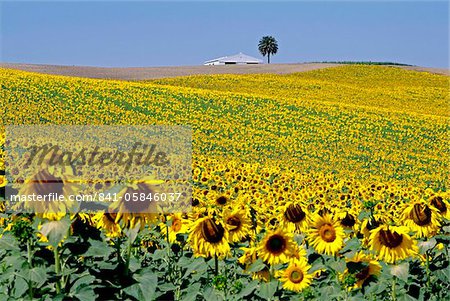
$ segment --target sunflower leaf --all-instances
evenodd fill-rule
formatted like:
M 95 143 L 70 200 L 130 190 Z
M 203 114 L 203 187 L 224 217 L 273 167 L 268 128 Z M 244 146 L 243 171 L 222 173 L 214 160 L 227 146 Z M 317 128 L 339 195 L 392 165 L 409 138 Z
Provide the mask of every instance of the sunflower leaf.
M 20 251 L 17 240 L 10 234 L 9 233 L 5 233 L 0 239 L 0 249 L 5 250 L 16 251 Z
M 90 245 L 87 251 L 84 255 L 84 257 L 108 257 L 111 253 L 112 251 L 109 245 L 104 241 L 93 240 L 89 240 Z
M 260 286 L 260 288 L 258 294 L 259 296 L 265 299 L 269 299 L 273 297 L 277 289 L 278 285 L 278 280 L 272 280 L 271 282 L 267 283 L 262 283 Z
M 129 241 L 129 243 L 133 244 L 137 237 L 138 233 L 140 229 L 140 221 L 138 221 L 133 228 L 128 229 L 124 231 L 126 236 L 128 237 Z
M 450 243 L 450 236 L 448 235 L 437 235 L 433 238 L 439 243 L 448 244 Z
M 348 270 L 351 274 L 353 274 L 357 273 L 368 267 L 368 263 L 362 262 L 353 262 L 350 261 L 349 263 L 348 261 L 346 265 Z
M 89 300 L 95 301 L 97 297 L 94 290 L 91 286 L 85 285 L 81 285 L 83 286 L 78 286 L 76 289 L 76 294 L 75 292 L 74 297 L 79 298 L 77 299 L 82 300 L 91 301 Z
M 203 258 L 199 257 L 200 258 L 197 258 L 188 266 L 184 276 L 185 277 L 189 276 L 192 273 L 201 273 L 206 272 L 207 268 L 205 261 Z
M 183 300 L 191 301 L 195 301 L 198 294 L 199 294 L 201 285 L 200 283 L 194 283 L 187 288 L 186 292 L 187 293 L 182 296 Z
M 213 287 L 206 287 L 203 292 L 202 294 L 205 299 L 205 300 L 212 301 L 217 301 L 224 300 L 224 298 L 220 295 L 218 293 Z
M 419 246 L 422 252 L 422 254 L 432 249 L 436 246 L 437 242 L 438 241 L 434 238 L 432 238 L 430 239 L 419 243 Z
M 346 267 L 344 261 L 341 260 L 330 262 L 328 266 L 335 271 L 339 273 L 343 273 Z
M 251 294 L 258 286 L 258 282 L 256 281 L 252 281 L 247 284 L 238 295 L 239 298 L 245 297 Z
M 353 238 L 349 240 L 348 240 L 345 245 L 343 249 L 342 248 L 341 253 L 346 253 L 351 251 L 356 252 L 356 251 L 361 249 L 361 243 L 359 239 L 357 238 Z
M 409 263 L 407 262 L 405 262 L 400 264 L 392 266 L 390 271 L 392 275 L 397 277 L 403 281 L 406 282 L 408 281 L 409 271 Z
M 22 277 L 17 277 L 15 281 L 14 280 L 14 285 L 12 291 L 12 297 L 17 300 L 28 290 L 28 285 L 25 279 L 21 278 Z
M 261 271 L 262 270 L 265 268 L 266 268 L 266 264 L 260 259 L 257 259 L 254 263 L 253 262 L 247 270 L 247 272 L 252 272 L 252 273 Z
M 156 294 L 157 282 L 157 276 L 152 272 L 148 269 L 144 269 L 138 274 L 134 275 L 134 279 L 138 282 L 128 287 L 123 290 L 126 294 L 131 296 L 139 300 L 143 300 L 145 301 L 149 300 L 153 300 Z
M 47 281 L 47 276 L 45 268 L 39 267 L 35 267 L 29 270 L 28 278 L 34 283 L 35 283 L 35 286 L 39 288 L 40 287 Z
M 47 238 L 51 246 L 56 247 L 63 241 L 66 236 L 67 236 L 70 225 L 70 217 L 66 217 L 62 219 L 57 221 L 51 221 L 44 224 L 42 226 L 41 231 L 40 229 L 41 234 Z

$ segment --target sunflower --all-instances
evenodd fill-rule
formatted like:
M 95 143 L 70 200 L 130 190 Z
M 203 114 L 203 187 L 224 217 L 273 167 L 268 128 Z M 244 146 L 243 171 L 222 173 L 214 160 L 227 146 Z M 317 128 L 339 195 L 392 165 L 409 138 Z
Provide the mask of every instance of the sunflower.
M 115 213 L 103 212 L 99 212 L 94 215 L 92 219 L 95 223 L 96 228 L 103 230 L 108 237 L 119 237 L 123 235 L 122 229 L 119 223 L 117 221 L 116 223 L 117 214 Z
M 270 281 L 271 277 L 270 271 L 268 267 L 266 267 L 262 269 L 262 270 L 252 274 L 252 279 L 255 280 L 261 281 L 268 282 Z
M 357 217 L 358 215 L 356 211 L 351 209 L 349 210 L 342 211 L 336 214 L 336 216 L 338 220 L 340 225 L 346 230 L 351 230 L 355 232 L 357 232 L 359 227 L 359 221 Z
M 244 251 L 243 255 L 239 258 L 238 259 L 239 264 L 245 266 L 245 271 L 249 267 L 258 259 L 257 252 L 257 248 L 255 247 L 247 248 L 245 247 L 239 248 Z M 252 279 L 257 280 L 268 282 L 270 279 L 270 272 L 267 266 L 260 271 L 252 273 Z
M 165 181 L 157 180 L 149 177 L 137 181 L 133 181 L 128 184 L 118 193 L 116 199 L 119 201 L 112 202 L 108 211 L 116 213 L 116 222 L 120 221 L 126 226 L 133 227 L 139 220 L 141 224 L 143 228 L 146 222 L 157 222 L 159 214 L 158 213 L 161 209 L 159 206 L 159 202 L 153 200 L 155 193 L 159 192 L 157 186 Z M 133 199 L 137 195 L 138 200 Z
M 166 226 L 166 224 L 162 223 L 160 225 L 161 233 L 165 236 L 167 236 L 167 230 L 168 232 L 168 238 L 170 243 L 174 243 L 176 240 L 177 234 L 182 234 L 187 233 L 189 229 L 189 225 L 190 221 L 182 217 L 182 214 L 178 213 L 174 213 L 167 216 L 167 220 L 170 221 L 170 226 Z
M 394 226 L 382 225 L 371 231 L 370 242 L 371 249 L 375 251 L 378 255 L 378 259 L 389 263 L 393 263 L 395 262 L 417 254 L 418 252 L 418 248 L 415 241 L 408 234 L 409 230 L 408 227 L 402 226 Z
M 362 253 L 364 252 L 359 251 L 353 258 L 346 260 L 347 264 L 347 269 L 343 272 L 342 278 L 345 278 L 346 276 L 353 275 L 355 279 L 355 283 L 351 289 L 361 288 L 364 284 L 380 274 L 381 270 L 381 266 L 379 262 L 375 260 L 369 255 Z
M 434 235 L 438 230 L 440 225 L 439 218 L 439 210 L 432 206 L 428 206 L 423 200 L 407 204 L 402 216 L 405 226 L 409 227 L 412 231 L 416 233 L 417 237 L 430 237 Z
M 257 248 L 255 247 L 249 247 L 251 248 L 244 247 L 239 248 L 243 251 L 243 255 L 242 256 L 238 258 L 238 263 L 242 265 L 247 266 L 251 265 L 253 262 L 257 260 Z
M 232 242 L 240 242 L 249 234 L 252 224 L 251 220 L 249 216 L 248 210 L 238 208 L 230 212 L 230 209 L 224 211 L 224 222 L 225 226 L 229 233 L 229 240 Z
M 281 225 L 285 228 L 287 232 L 294 232 L 299 233 L 306 230 L 308 226 L 308 217 L 306 208 L 299 204 L 292 202 L 288 202 L 285 206 L 281 213 Z
M 274 265 L 279 263 L 283 263 L 288 262 L 291 257 L 295 254 L 295 247 L 296 245 L 293 239 L 293 235 L 284 231 L 280 229 L 279 230 L 269 231 L 264 238 L 260 243 L 257 249 L 257 253 L 259 258 L 260 258 L 269 264 Z
M 222 194 L 220 195 L 215 199 L 215 203 L 219 206 L 224 206 L 228 204 L 230 199 L 228 195 Z
M 5 175 L 0 175 L 0 188 L 6 186 L 8 182 L 7 183 L 7 179 Z
M 315 249 L 319 254 L 335 255 L 343 247 L 345 234 L 343 229 L 338 222 L 333 220 L 330 215 L 324 214 L 323 216 L 317 215 L 315 217 L 312 224 L 312 229 L 309 230 L 307 238 L 310 243 Z
M 22 209 L 33 212 L 42 217 L 51 219 L 52 220 L 58 220 L 67 213 L 77 211 L 79 203 L 69 200 L 68 196 L 76 194 L 79 189 L 79 185 L 73 179 L 73 171 L 71 168 L 57 169 L 53 166 L 49 166 L 52 168 L 45 168 L 41 169 L 28 179 L 25 180 L 23 184 L 20 184 L 20 189 L 16 196 L 26 199 L 33 195 L 41 201 L 29 201 L 19 202 L 13 205 L 15 209 Z M 58 196 L 64 196 L 63 201 L 59 200 Z
M 363 220 L 360 227 L 360 232 L 363 236 L 362 243 L 367 246 L 369 244 L 371 231 L 383 224 L 383 222 L 376 217 L 371 217 Z
M 223 207 L 230 204 L 231 200 L 231 193 L 230 191 L 222 192 L 222 193 L 216 190 L 212 189 L 210 190 L 209 190 L 207 195 L 208 201 L 211 204 L 215 204 L 218 208 Z
M 283 288 L 287 289 L 292 291 L 299 292 L 306 288 L 310 286 L 313 276 L 312 274 L 308 274 L 308 270 L 312 267 L 308 265 L 306 258 L 302 258 L 300 259 L 295 259 L 290 262 L 288 266 L 284 271 L 280 271 L 277 273 L 280 278 L 280 280 L 283 284 Z
M 230 247 L 228 241 L 228 237 L 229 235 L 223 224 L 211 217 L 207 216 L 199 219 L 194 224 L 189 235 L 188 240 L 193 249 L 195 256 L 211 257 L 216 256 L 220 258 L 225 257 L 230 251 Z
M 6 212 L 6 205 L 5 201 L 0 200 L 0 214 L 2 214 Z
M 307 256 L 307 252 L 305 247 L 306 246 L 302 245 L 295 244 L 294 251 L 292 257 L 292 259 L 299 259 Z
M 428 202 L 432 207 L 436 208 L 443 217 L 447 219 L 450 219 L 450 211 L 449 207 L 450 205 L 447 200 L 444 199 L 443 196 L 438 194 L 439 195 L 434 195 L 431 197 L 430 198 Z

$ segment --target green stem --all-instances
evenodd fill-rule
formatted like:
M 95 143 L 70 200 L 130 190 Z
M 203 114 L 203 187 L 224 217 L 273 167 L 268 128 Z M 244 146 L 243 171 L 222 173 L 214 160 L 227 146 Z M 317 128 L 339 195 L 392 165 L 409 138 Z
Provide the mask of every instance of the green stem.
M 121 251 L 121 239 L 119 238 L 117 238 L 115 246 L 116 246 L 117 258 L 118 263 L 122 262 Z
M 58 278 L 56 282 L 56 293 L 59 294 L 61 293 L 61 283 L 59 277 L 61 273 L 61 269 L 60 258 L 58 250 L 58 246 L 54 247 L 55 268 L 55 272 Z
M 171 247 L 169 236 L 169 227 L 167 223 L 167 218 L 166 220 L 166 224 L 165 222 L 166 226 L 166 238 L 169 249 L 169 254 L 170 252 L 170 245 Z
M 426 272 L 427 280 L 426 285 L 427 283 L 427 289 L 430 290 L 431 284 L 431 280 L 429 264 L 429 256 L 428 252 L 425 252 L 426 260 Z
M 131 255 L 132 243 L 130 239 L 128 241 L 126 253 L 125 273 L 125 276 L 128 276 L 129 274 L 129 268 Z
M 227 298 L 228 286 L 228 274 L 227 265 L 225 265 L 225 290 L 224 288 L 225 300 L 229 299 Z
M 164 215 L 165 220 L 166 232 L 165 238 L 167 242 L 168 258 L 168 265 L 169 275 L 172 271 L 172 265 L 171 260 L 172 262 L 171 255 L 171 246 L 169 236 L 169 231 L 168 220 L 166 215 Z
M 274 278 L 274 266 L 272 265 L 270 265 L 269 274 L 270 277 L 269 282 L 271 282 Z
M 397 277 L 393 276 L 392 281 L 392 292 L 391 290 L 392 301 L 396 301 L 397 300 L 396 295 L 396 278 Z
M 27 241 L 27 257 L 30 270 L 32 267 L 32 258 L 31 245 L 31 241 L 29 238 Z M 29 295 L 31 301 L 33 298 L 33 284 L 31 280 L 28 284 L 29 286 Z
M 33 290 L 32 281 L 31 281 L 28 283 L 29 287 L 29 294 L 30 300 L 33 300 Z
M 29 267 L 31 268 L 33 267 L 32 264 L 32 259 L 31 242 L 29 238 L 27 241 L 27 255 Z
M 218 258 L 216 253 L 214 258 L 215 260 L 215 276 L 219 275 L 218 274 Z

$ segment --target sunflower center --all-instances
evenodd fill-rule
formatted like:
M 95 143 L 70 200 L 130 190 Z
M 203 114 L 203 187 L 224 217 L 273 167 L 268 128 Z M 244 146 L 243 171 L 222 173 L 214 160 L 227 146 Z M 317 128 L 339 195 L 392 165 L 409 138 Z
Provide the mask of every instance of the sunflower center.
M 200 201 L 196 198 L 195 197 L 192 201 L 192 206 L 194 207 L 199 205 L 200 203 Z
M 106 213 L 105 211 L 104 215 L 107 219 L 109 221 L 113 223 L 115 223 L 116 218 L 117 214 L 115 213 Z
M 394 248 L 402 244 L 403 239 L 402 235 L 395 232 L 391 232 L 390 230 L 380 230 L 379 235 L 379 240 L 381 244 L 385 246 L 390 248 Z
M 289 280 L 294 283 L 299 283 L 303 280 L 304 276 L 302 271 L 298 269 L 292 271 L 289 276 Z
M 133 195 L 138 195 L 138 200 L 135 202 L 133 198 L 131 201 L 124 201 L 122 210 L 126 213 L 145 213 L 156 212 L 156 208 L 152 210 L 152 207 L 156 206 L 157 202 L 153 202 L 146 197 L 153 196 L 155 192 L 153 190 L 148 184 L 144 183 L 137 183 L 137 189 L 135 189 L 128 187 L 124 195 L 135 196 Z
M 370 219 L 368 223 L 367 224 L 367 229 L 370 230 L 371 230 L 375 229 L 380 226 L 380 223 L 378 221 L 374 219 Z
M 318 213 L 320 216 L 324 216 L 325 214 L 329 214 L 331 213 L 329 209 L 325 207 L 321 209 L 318 211 Z
M 277 255 L 277 254 L 281 254 L 286 248 L 287 243 L 284 237 L 276 234 L 276 235 L 271 236 L 267 241 L 266 244 L 266 249 L 271 253 Z
M 336 238 L 336 232 L 333 226 L 329 224 L 325 224 L 320 228 L 319 233 L 322 239 L 327 242 L 333 242 Z
M 225 196 L 221 196 L 216 199 L 216 203 L 219 205 L 223 205 L 222 206 L 226 204 L 228 199 Z
M 366 279 L 369 275 L 370 269 L 369 271 L 369 266 L 368 266 L 364 268 L 357 273 L 356 272 L 355 276 L 358 280 L 362 280 Z
M 55 193 L 59 195 L 63 195 L 64 182 L 62 178 L 53 176 L 47 170 L 43 170 L 38 172 L 30 182 L 32 186 L 33 191 L 35 191 L 37 195 L 48 195 L 51 193 Z
M 217 243 L 221 241 L 224 235 L 225 231 L 222 225 L 220 224 L 216 224 L 212 219 L 208 219 L 204 221 L 203 221 L 201 225 L 202 235 L 205 240 L 211 243 Z
M 241 220 L 236 216 L 232 216 L 228 218 L 227 217 L 226 223 L 233 227 L 229 230 L 231 231 L 234 231 L 238 229 L 239 228 L 241 224 Z
M 444 203 L 442 197 L 440 196 L 436 196 L 438 197 L 434 197 L 431 201 L 431 205 L 432 205 L 437 209 L 438 209 L 441 214 L 445 213 L 447 210 L 446 204 Z
M 293 204 L 289 205 L 284 214 L 285 218 L 289 221 L 293 223 L 296 223 L 301 221 L 305 218 L 306 214 L 305 213 L 298 204 Z
M 273 218 L 269 220 L 269 224 L 272 226 L 276 226 L 278 223 L 278 222 L 277 218 Z
M 428 225 L 431 221 L 431 217 L 432 213 L 430 208 L 427 206 L 419 204 L 415 204 L 413 209 L 411 213 L 411 217 L 416 224 L 420 226 L 423 226 Z
M 341 224 L 346 227 L 353 227 L 355 225 L 356 221 L 354 217 L 350 214 L 347 213 L 344 219 L 341 220 Z
M 175 219 L 172 223 L 171 227 L 172 231 L 177 232 L 179 232 L 181 229 L 182 224 L 180 220 L 179 219 Z

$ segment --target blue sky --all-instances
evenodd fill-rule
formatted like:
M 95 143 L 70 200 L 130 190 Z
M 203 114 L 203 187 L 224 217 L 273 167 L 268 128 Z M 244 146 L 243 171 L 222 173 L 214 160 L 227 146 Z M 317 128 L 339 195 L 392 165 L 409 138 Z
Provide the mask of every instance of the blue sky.
M 1 61 L 10 62 L 99 66 L 150 66 L 197 65 L 208 59 L 242 52 L 260 58 L 257 48 L 258 39 L 264 35 L 272 35 L 279 41 L 279 53 L 271 59 L 273 63 L 289 63 L 330 60 L 357 60 L 392 61 L 432 67 L 449 67 L 449 36 L 449 5 L 447 1 L 435 2 L 320 2 L 191 2 L 72 2 L 55 1 L 51 2 L 1 2 Z

